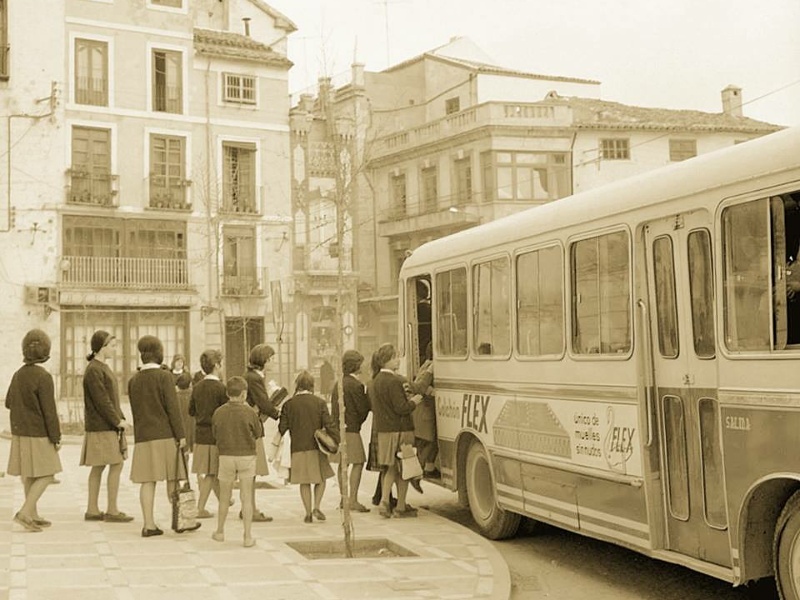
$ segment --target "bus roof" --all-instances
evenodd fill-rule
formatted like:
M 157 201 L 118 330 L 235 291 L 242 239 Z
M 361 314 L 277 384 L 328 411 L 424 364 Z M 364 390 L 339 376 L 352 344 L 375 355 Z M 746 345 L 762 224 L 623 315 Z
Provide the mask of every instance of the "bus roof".
M 442 259 L 459 256 L 496 245 L 520 240 L 577 223 L 600 219 L 736 182 L 800 166 L 800 127 L 794 127 L 684 161 L 528 209 L 427 243 L 414 250 L 404 263 L 402 271 L 415 270 Z

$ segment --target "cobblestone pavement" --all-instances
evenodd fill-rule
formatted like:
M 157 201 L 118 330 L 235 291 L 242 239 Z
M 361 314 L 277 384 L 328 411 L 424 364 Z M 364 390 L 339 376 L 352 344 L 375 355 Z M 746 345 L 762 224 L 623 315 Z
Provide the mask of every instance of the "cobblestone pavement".
M 322 506 L 328 521 L 303 524 L 304 512 L 296 486 L 284 486 L 282 481 L 270 477 L 260 480 L 257 503 L 260 509 L 274 517 L 273 523 L 254 523 L 255 548 L 242 547 L 242 523 L 238 520 L 239 502 L 231 509 L 223 544 L 210 539 L 217 520 L 208 518 L 197 532 L 177 534 L 169 530 L 170 508 L 163 483 L 157 487 L 156 519 L 166 534 L 145 539 L 140 536 L 142 525 L 137 486 L 128 480 L 129 464 L 124 468 L 119 501 L 120 509 L 136 517 L 132 523 L 84 522 L 88 469 L 79 465 L 80 437 L 62 446 L 61 457 L 64 470 L 58 477 L 61 483 L 48 488 L 39 503 L 40 514 L 54 524 L 40 533 L 27 532 L 11 520 L 23 501 L 23 489 L 18 477 L 0 477 L 0 599 L 158 600 L 185 595 L 195 600 L 216 599 L 333 599 L 509 598 L 510 578 L 505 562 L 489 542 L 472 531 L 423 509 L 417 519 L 383 519 L 375 511 L 353 515 L 356 540 L 386 539 L 415 555 L 407 557 L 310 559 L 289 546 L 289 542 L 334 542 L 342 540 L 338 489 L 331 479 Z M 0 471 L 6 469 L 10 440 L 0 436 Z M 362 487 L 362 502 L 375 486 L 374 474 L 366 474 Z M 208 508 L 216 512 L 216 502 L 212 496 Z M 101 490 L 101 509 L 106 494 Z

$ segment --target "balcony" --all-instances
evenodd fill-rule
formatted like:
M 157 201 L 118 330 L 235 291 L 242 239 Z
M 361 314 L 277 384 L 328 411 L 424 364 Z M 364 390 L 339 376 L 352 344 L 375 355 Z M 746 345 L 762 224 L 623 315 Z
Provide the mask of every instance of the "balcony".
M 180 85 L 173 85 L 155 84 L 153 90 L 153 111 L 158 112 L 164 112 L 178 114 L 182 114 L 182 89 Z
M 78 167 L 66 170 L 69 181 L 67 189 L 67 202 L 73 204 L 112 207 L 117 206 L 118 186 L 118 176 L 110 173 L 99 173 Z
M 222 205 L 219 212 L 230 214 L 239 215 L 258 215 L 262 214 L 262 208 L 261 195 L 263 188 L 248 184 L 241 184 L 237 185 L 229 184 L 225 184 L 223 191 Z
M 224 273 L 222 278 L 221 295 L 231 297 L 262 297 L 266 295 L 267 283 L 266 269 L 262 269 L 254 267 L 240 268 L 234 273 L 233 271 Z
M 433 231 L 445 231 L 452 232 L 480 224 L 481 218 L 477 211 L 476 207 L 469 205 L 460 205 L 441 209 L 430 210 L 413 214 L 407 214 L 406 209 L 392 211 L 378 222 L 378 234 L 383 237 L 392 237 L 408 235 L 414 233 L 423 233 Z M 445 233 L 440 233 L 439 237 Z
M 424 144 L 433 142 L 487 126 L 500 126 L 525 128 L 536 127 L 562 127 L 570 125 L 572 121 L 572 113 L 569 107 L 557 104 L 532 103 L 487 102 L 446 116 L 442 118 L 378 139 L 374 147 L 372 160 Z
M 75 98 L 75 102 L 79 104 L 102 106 L 108 106 L 108 83 L 106 79 L 102 78 L 80 76 L 76 78 Z
M 155 258 L 137 258 L 64 255 L 61 259 L 61 282 L 64 286 L 109 289 L 147 290 L 190 290 L 188 275 L 188 263 L 186 259 Z
M 187 188 L 192 185 L 191 180 L 184 180 L 170 177 L 168 181 L 164 175 L 151 175 L 149 188 L 150 192 L 149 201 L 149 208 L 173 210 L 191 210 L 192 207 L 187 198 Z

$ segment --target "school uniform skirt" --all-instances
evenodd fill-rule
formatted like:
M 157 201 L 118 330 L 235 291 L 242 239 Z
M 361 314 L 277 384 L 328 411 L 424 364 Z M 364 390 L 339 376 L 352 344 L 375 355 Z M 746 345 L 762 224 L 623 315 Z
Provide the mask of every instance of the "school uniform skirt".
M 405 431 L 401 432 L 378 432 L 377 437 L 377 461 L 380 466 L 388 466 L 395 465 L 397 461 L 397 453 L 400 449 L 400 446 L 404 444 L 414 445 L 415 436 L 413 431 Z
M 367 462 L 367 458 L 361 434 L 357 432 L 346 432 L 345 437 L 347 448 L 347 465 L 360 464 Z M 341 452 L 338 452 L 337 454 L 330 456 L 330 462 L 335 463 L 341 462 Z
M 264 443 L 264 438 L 260 437 L 255 440 L 256 448 L 256 476 L 264 476 L 269 475 L 269 470 Z
M 186 480 L 187 476 L 183 463 L 178 454 L 178 449 L 174 437 L 143 442 L 138 442 L 134 444 L 130 479 L 135 483 L 143 483 L 172 480 Z
M 216 476 L 219 471 L 219 452 L 217 446 L 212 444 L 195 444 L 192 459 L 192 472 L 199 474 Z
M 62 467 L 59 455 L 54 445 L 48 437 L 33 437 L 12 435 L 12 439 L 7 471 L 9 475 L 27 478 L 35 478 L 51 476 L 62 471 Z
M 100 466 L 120 464 L 124 461 L 120 448 L 118 433 L 114 431 L 93 431 L 91 432 L 86 432 L 84 436 L 80 462 L 80 466 Z
M 289 470 L 289 481 L 293 484 L 317 484 L 321 483 L 326 479 L 335 475 L 329 463 L 327 456 L 318 450 L 305 451 L 297 452 L 291 454 L 291 466 Z

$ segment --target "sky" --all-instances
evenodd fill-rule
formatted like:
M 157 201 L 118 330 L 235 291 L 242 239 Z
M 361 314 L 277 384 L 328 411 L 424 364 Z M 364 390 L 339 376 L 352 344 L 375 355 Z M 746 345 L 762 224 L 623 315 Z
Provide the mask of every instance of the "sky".
M 468 37 L 501 66 L 538 74 L 577 77 L 601 81 L 601 98 L 632 105 L 721 112 L 720 90 L 731 84 L 742 88 L 745 116 L 781 125 L 800 125 L 800 0 L 309 0 L 265 0 L 295 23 L 299 29 L 289 36 L 289 57 L 295 65 L 290 72 L 290 92 L 312 91 L 319 76 L 329 75 L 337 82 L 348 70 L 355 57 L 370 71 L 379 71 L 447 43 L 454 36 Z

